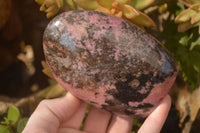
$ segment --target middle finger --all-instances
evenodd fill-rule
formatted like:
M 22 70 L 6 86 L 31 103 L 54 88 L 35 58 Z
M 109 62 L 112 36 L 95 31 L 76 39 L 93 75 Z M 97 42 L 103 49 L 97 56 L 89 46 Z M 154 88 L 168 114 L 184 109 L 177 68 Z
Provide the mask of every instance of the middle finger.
M 88 133 L 105 133 L 107 129 L 107 127 L 110 121 L 111 115 L 111 113 L 106 111 L 100 110 L 92 106 L 91 107 L 91 108 L 85 121 L 83 130 L 87 132 Z

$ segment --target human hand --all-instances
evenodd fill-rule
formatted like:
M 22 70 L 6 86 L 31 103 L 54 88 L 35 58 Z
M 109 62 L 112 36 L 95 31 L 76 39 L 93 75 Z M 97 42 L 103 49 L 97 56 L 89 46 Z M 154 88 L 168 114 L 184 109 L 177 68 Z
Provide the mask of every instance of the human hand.
M 96 107 L 91 107 L 87 117 L 84 124 L 83 131 L 79 130 L 84 117 L 88 106 L 89 105 L 78 99 L 68 92 L 63 98 L 60 98 L 48 100 L 43 100 L 38 106 L 31 116 L 23 132 L 21 133 L 86 133 L 84 132 L 91 133 L 130 133 L 132 126 L 132 118 L 126 117 L 122 117 L 117 115 L 113 115 L 109 112 L 100 110 L 95 108 Z M 148 116 L 138 132 L 141 133 L 159 133 L 165 121 L 169 111 L 171 104 L 171 99 L 168 94 L 161 102 L 159 106 Z

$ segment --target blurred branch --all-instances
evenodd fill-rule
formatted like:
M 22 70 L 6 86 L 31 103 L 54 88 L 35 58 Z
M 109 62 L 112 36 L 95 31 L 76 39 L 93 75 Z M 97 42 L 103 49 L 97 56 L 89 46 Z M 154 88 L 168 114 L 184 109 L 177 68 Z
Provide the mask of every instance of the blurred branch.
M 30 116 L 30 115 L 35 109 L 41 100 L 48 98 L 54 98 L 62 96 L 66 93 L 65 89 L 60 86 L 59 84 L 55 84 L 55 85 L 50 86 L 38 92 L 27 97 L 21 98 L 20 99 L 7 97 L 8 96 L 1 96 L 0 94 L 0 115 L 2 115 L 6 112 L 9 107 L 9 106 L 13 105 L 19 108 L 22 113 L 22 115 Z

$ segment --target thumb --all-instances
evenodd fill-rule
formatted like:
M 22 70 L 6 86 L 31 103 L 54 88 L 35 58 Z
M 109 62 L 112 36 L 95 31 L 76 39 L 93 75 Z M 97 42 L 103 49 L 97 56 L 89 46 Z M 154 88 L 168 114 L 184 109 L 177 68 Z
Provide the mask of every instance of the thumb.
M 81 103 L 81 101 L 68 92 L 65 97 L 54 99 L 48 100 L 44 100 L 40 102 L 40 103 L 36 109 L 31 116 L 23 132 L 24 133 L 34 133 L 38 132 L 49 133 L 56 133 L 61 123 L 69 119 L 78 109 Z

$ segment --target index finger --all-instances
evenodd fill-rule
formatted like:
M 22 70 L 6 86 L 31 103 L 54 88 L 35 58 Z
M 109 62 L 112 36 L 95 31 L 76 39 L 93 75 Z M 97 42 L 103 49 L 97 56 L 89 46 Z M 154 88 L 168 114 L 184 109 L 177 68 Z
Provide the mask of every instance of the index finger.
M 171 99 L 169 95 L 167 95 L 161 102 L 159 106 L 148 116 L 143 124 L 139 130 L 138 133 L 147 133 L 145 132 L 152 133 L 158 133 L 160 132 L 163 125 L 167 117 L 169 110 L 171 106 Z

